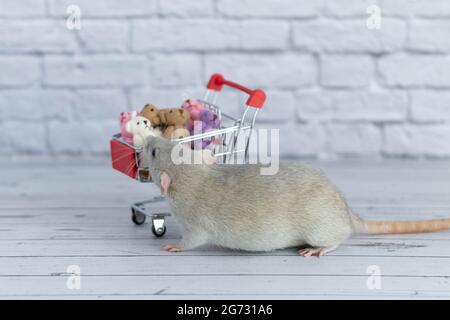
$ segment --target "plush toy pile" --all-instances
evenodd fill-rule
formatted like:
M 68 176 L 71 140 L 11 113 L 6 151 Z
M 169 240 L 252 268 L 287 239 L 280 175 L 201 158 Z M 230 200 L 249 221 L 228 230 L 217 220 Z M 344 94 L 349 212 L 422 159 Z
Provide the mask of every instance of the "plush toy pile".
M 145 141 L 148 136 L 161 136 L 167 139 L 179 139 L 193 135 L 203 133 L 220 128 L 220 121 L 217 115 L 204 106 L 202 102 L 189 99 L 184 102 L 180 108 L 170 108 L 160 109 L 150 104 L 146 104 L 140 112 L 122 112 L 120 119 L 121 136 L 126 142 L 131 143 L 136 147 L 142 147 Z M 205 150 L 210 145 L 218 142 L 217 138 L 212 137 L 196 141 L 192 147 Z

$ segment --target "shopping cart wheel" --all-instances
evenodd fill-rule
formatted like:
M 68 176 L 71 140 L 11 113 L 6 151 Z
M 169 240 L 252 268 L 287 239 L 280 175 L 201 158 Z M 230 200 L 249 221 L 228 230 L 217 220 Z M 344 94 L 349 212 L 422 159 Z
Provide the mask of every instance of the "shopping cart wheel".
M 152 227 L 152 231 L 155 236 L 158 237 L 162 237 L 166 232 L 166 227 L 164 226 L 157 229 L 156 230 L 154 224 Z
M 165 234 L 166 230 L 164 216 L 156 215 L 152 217 L 152 230 L 153 234 L 157 237 L 161 237 Z
M 146 216 L 144 214 L 137 212 L 136 211 L 133 207 L 131 210 L 132 211 L 132 215 L 131 218 L 133 222 L 137 225 L 142 225 L 146 220 Z

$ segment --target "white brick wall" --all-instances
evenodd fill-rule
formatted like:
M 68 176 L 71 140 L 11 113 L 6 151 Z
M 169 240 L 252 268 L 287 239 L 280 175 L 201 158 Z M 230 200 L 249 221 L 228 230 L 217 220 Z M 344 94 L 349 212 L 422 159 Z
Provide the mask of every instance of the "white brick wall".
M 372 58 L 366 55 L 322 55 L 320 63 L 320 84 L 325 87 L 338 88 L 356 88 L 367 87 L 371 82 L 374 76 L 374 68 Z
M 260 114 L 258 127 L 280 128 L 282 154 L 291 157 L 337 158 L 342 157 L 392 157 L 435 158 L 450 157 L 450 1 L 446 0 L 95 0 L 1 0 L 0 8 L 0 157 L 25 155 L 57 157 L 63 155 L 91 156 L 108 155 L 108 137 L 117 130 L 120 111 L 138 109 L 148 101 L 164 107 L 177 105 L 187 97 L 197 97 L 203 93 L 203 87 L 212 72 L 222 72 L 229 78 L 250 86 L 267 90 L 268 96 L 266 107 Z M 381 31 L 366 28 L 367 6 L 378 4 L 382 11 Z M 81 8 L 81 30 L 66 29 L 67 8 L 71 4 Z M 218 100 L 224 109 L 236 114 L 243 97 L 229 91 Z

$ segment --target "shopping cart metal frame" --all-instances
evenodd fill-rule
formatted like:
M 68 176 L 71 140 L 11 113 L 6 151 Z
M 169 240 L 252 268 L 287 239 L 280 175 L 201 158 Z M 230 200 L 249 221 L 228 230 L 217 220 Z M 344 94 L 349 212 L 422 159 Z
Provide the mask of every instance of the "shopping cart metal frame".
M 204 98 L 200 100 L 204 106 L 216 114 L 219 118 L 221 124 L 220 128 L 206 132 L 192 135 L 188 137 L 172 140 L 178 143 L 192 143 L 199 140 L 217 137 L 220 143 L 215 145 L 213 151 L 217 163 L 228 163 L 239 153 L 244 153 L 243 160 L 247 164 L 249 157 L 249 146 L 258 111 L 262 108 L 266 99 L 265 92 L 259 89 L 252 90 L 235 82 L 227 80 L 220 74 L 213 74 L 209 80 Z M 147 183 L 152 182 L 148 167 L 142 165 L 142 148 L 136 148 L 131 144 L 122 139 L 120 133 L 115 135 L 111 139 L 111 155 L 113 168 L 132 177 L 141 182 Z M 161 237 L 166 233 L 165 218 L 171 214 L 166 210 L 160 209 L 155 210 L 155 206 L 163 203 L 165 199 L 163 196 L 158 196 L 151 199 L 135 203 L 131 205 L 131 219 L 137 225 L 141 225 L 146 221 L 147 217 L 151 218 L 152 224 L 152 231 L 155 236 Z M 235 118 L 225 113 L 216 105 L 217 99 L 224 86 L 226 86 L 244 92 L 249 96 L 245 104 L 245 108 L 240 118 Z M 238 139 L 242 134 L 249 132 L 245 138 L 244 147 L 241 149 L 237 148 Z M 117 147 L 129 153 L 128 160 L 117 152 Z M 122 166 L 116 164 L 119 160 L 122 162 Z M 127 161 L 132 163 L 126 163 L 123 167 L 123 161 Z M 130 170 L 123 168 L 130 168 Z

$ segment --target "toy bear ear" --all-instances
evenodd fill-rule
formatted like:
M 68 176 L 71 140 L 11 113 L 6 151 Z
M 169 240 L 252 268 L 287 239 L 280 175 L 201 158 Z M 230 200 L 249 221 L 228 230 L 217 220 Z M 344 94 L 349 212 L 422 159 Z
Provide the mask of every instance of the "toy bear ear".
M 162 124 L 165 124 L 166 123 L 166 119 L 165 112 L 159 112 L 160 119 Z
M 150 104 L 147 103 L 147 105 L 146 103 L 142 110 L 147 109 L 149 109 L 150 112 L 155 112 L 157 109 L 154 105 Z

